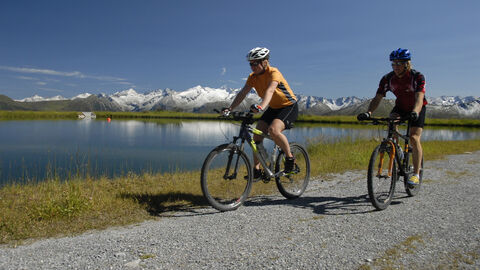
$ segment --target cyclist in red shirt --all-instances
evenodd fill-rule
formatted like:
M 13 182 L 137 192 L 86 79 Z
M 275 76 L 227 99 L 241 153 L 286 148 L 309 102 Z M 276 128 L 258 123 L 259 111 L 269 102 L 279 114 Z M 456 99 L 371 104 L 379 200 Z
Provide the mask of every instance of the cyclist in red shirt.
M 411 56 L 408 49 L 399 48 L 390 54 L 390 59 L 393 71 L 383 76 L 380 81 L 378 89 L 375 96 L 370 103 L 367 112 L 360 114 L 356 117 L 360 120 L 368 119 L 386 95 L 387 91 L 391 91 L 396 97 L 395 105 L 390 115 L 392 117 L 404 117 L 409 116 L 411 126 L 410 133 L 414 170 L 414 174 L 409 178 L 408 183 L 412 185 L 419 185 L 419 179 L 420 165 L 423 154 L 423 150 L 421 144 L 421 136 L 424 125 L 427 102 L 425 98 L 425 78 L 421 73 L 413 69 L 411 63 Z

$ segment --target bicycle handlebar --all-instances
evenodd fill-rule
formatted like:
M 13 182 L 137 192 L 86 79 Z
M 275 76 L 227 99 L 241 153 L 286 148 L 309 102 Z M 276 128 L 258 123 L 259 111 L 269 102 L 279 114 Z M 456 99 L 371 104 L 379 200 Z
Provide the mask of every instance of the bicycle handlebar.
M 408 121 L 409 119 L 409 117 L 393 118 L 389 117 L 381 118 L 370 117 L 364 120 L 359 120 L 362 121 L 372 121 L 372 124 L 377 125 L 381 123 L 381 122 L 390 123 L 402 124 Z
M 223 113 L 223 111 L 220 111 L 216 109 L 213 110 L 216 112 L 221 114 L 223 114 L 218 117 L 223 118 L 230 118 L 236 121 L 244 121 L 248 124 L 252 124 L 255 120 L 253 118 L 254 114 L 252 112 L 248 111 L 230 111 L 227 113 Z

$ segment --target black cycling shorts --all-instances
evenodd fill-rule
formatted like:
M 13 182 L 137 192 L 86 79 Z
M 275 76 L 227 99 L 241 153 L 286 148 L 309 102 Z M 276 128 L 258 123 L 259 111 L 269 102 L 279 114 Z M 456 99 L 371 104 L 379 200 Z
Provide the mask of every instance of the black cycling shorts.
M 297 120 L 298 116 L 298 107 L 297 103 L 296 103 L 289 106 L 283 108 L 277 109 L 268 108 L 261 117 L 260 120 L 264 121 L 265 122 L 270 126 L 274 119 L 278 119 L 284 122 L 285 126 L 285 129 L 289 129 L 293 127 L 293 123 Z
M 410 121 L 410 126 L 413 127 L 417 127 L 422 128 L 424 127 L 426 111 L 426 106 L 423 106 L 419 114 L 419 116 L 417 120 L 415 121 Z M 402 118 L 404 117 L 408 117 L 410 113 L 410 111 L 408 112 L 406 112 L 402 110 L 395 106 L 392 110 L 390 114 L 395 113 L 399 114 Z

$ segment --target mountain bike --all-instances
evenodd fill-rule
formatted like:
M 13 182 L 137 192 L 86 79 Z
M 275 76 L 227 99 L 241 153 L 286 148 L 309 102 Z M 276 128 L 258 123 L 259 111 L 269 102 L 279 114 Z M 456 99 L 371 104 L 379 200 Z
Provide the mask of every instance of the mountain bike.
M 283 196 L 289 199 L 297 198 L 303 194 L 308 184 L 310 175 L 310 163 L 308 154 L 304 147 L 294 142 L 289 143 L 290 148 L 295 158 L 295 164 L 293 172 L 284 173 L 284 167 L 285 153 L 275 143 L 272 153 L 268 154 L 262 143 L 256 144 L 252 137 L 252 133 L 261 136 L 265 139 L 272 140 L 271 136 L 251 126 L 255 121 L 251 112 L 232 112 L 222 117 L 241 122 L 238 136 L 234 136 L 231 142 L 217 146 L 208 154 L 203 164 L 201 172 L 201 185 L 203 194 L 212 207 L 220 211 L 227 211 L 234 210 L 241 206 L 248 197 L 254 181 L 252 163 L 245 152 L 245 141 L 251 148 L 253 153 L 259 160 L 263 168 L 262 176 L 257 182 L 261 180 L 266 183 L 275 178 L 277 188 Z
M 405 124 L 408 119 L 384 118 L 368 118 L 374 125 L 384 124 L 388 126 L 387 135 L 377 147 L 373 151 L 369 162 L 367 178 L 368 192 L 371 203 L 378 210 L 382 210 L 387 208 L 392 201 L 396 183 L 403 176 L 405 188 L 408 196 L 414 196 L 418 194 L 422 183 L 423 173 L 423 156 L 421 162 L 421 167 L 419 177 L 420 183 L 414 186 L 407 183 L 408 179 L 414 172 L 412 153 L 412 149 L 409 145 L 409 139 L 410 123 L 408 120 L 405 136 L 397 131 L 397 126 Z M 404 139 L 404 147 L 402 148 L 398 141 L 400 139 Z

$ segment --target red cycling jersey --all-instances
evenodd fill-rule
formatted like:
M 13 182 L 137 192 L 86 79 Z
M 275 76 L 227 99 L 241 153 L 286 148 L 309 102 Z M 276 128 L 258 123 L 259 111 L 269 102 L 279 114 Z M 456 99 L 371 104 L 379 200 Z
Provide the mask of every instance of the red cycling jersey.
M 413 110 L 415 103 L 415 92 L 421 92 L 425 93 L 425 80 L 424 76 L 419 71 L 412 70 L 400 78 L 396 75 L 393 71 L 386 75 L 381 78 L 378 89 L 376 94 L 382 94 L 385 98 L 387 91 L 391 91 L 396 97 L 395 106 L 403 111 L 408 112 Z M 423 105 L 429 104 L 424 96 Z

